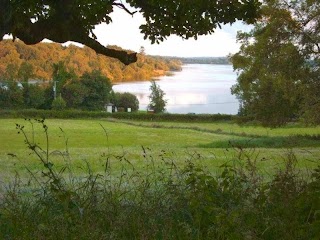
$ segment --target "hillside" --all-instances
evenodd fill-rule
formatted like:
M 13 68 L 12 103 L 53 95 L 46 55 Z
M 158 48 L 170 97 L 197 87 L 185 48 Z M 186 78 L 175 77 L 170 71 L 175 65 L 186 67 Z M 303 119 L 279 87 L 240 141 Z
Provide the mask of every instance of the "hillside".
M 34 45 L 26 45 L 21 41 L 4 40 L 0 42 L 0 79 L 19 79 L 19 72 L 23 71 L 20 66 L 27 65 L 31 65 L 33 79 L 49 80 L 52 79 L 53 65 L 59 62 L 64 62 L 68 69 L 75 72 L 75 74 L 79 76 L 86 72 L 90 72 L 93 70 L 99 70 L 113 82 L 144 80 L 149 80 L 153 77 L 163 75 L 168 71 L 176 71 L 181 70 L 181 61 L 174 59 L 164 59 L 164 58 L 148 56 L 144 54 L 138 54 L 138 62 L 125 66 L 117 60 L 96 54 L 93 50 L 87 47 L 78 47 L 74 45 L 70 45 L 66 47 L 56 43 L 41 43 Z M 115 49 L 120 47 L 113 46 Z

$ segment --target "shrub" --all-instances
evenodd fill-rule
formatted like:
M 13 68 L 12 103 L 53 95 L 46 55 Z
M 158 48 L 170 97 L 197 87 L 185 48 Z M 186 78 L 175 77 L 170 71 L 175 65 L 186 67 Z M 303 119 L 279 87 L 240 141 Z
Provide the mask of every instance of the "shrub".
M 147 121 L 163 121 L 186 122 L 192 122 L 196 121 L 203 122 L 226 121 L 232 121 L 235 116 L 223 114 L 198 114 L 194 115 L 188 114 L 148 114 L 145 112 L 134 112 L 130 114 L 123 112 L 112 113 L 108 113 L 104 111 L 87 111 L 67 109 L 63 110 L 43 110 L 27 109 L 23 109 L 18 111 L 12 110 L 0 110 L 0 117 L 4 118 L 62 118 L 66 119 L 68 118 L 72 119 L 77 118 L 97 118 L 110 117 L 118 119 L 136 120 Z
M 53 100 L 52 105 L 52 109 L 55 110 L 64 110 L 66 107 L 66 103 L 64 99 L 61 96 Z

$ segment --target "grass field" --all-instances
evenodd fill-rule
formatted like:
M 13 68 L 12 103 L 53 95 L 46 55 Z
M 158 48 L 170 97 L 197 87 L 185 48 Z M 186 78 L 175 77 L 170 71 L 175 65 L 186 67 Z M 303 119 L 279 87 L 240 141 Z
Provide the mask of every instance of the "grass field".
M 183 239 L 319 239 L 319 195 L 320 171 L 319 166 L 320 146 L 319 141 L 320 127 L 309 128 L 293 125 L 277 129 L 270 129 L 254 126 L 241 126 L 231 123 L 182 123 L 127 121 L 111 119 L 83 120 L 45 120 L 45 125 L 20 119 L 0 119 L 0 239 Z M 35 143 L 42 147 L 45 153 L 37 158 L 32 149 Z M 219 168 L 224 163 L 230 164 Z
M 191 158 L 215 171 L 224 162 L 232 160 L 238 153 L 240 148 L 246 148 L 246 152 L 252 154 L 257 160 L 259 165 L 265 170 L 271 169 L 278 166 L 279 162 L 289 151 L 293 150 L 299 160 L 298 164 L 303 168 L 313 167 L 318 163 L 320 154 L 320 127 L 302 127 L 297 124 L 275 129 L 264 128 L 259 126 L 240 126 L 236 124 L 227 122 L 201 123 L 146 122 L 136 121 L 126 121 L 110 119 L 88 120 L 66 120 L 52 119 L 45 122 L 49 128 L 49 145 L 50 151 L 57 164 L 63 164 L 66 159 L 60 156 L 57 151 L 63 152 L 67 150 L 73 163 L 80 165 L 84 162 L 89 162 L 94 171 L 100 171 L 106 160 L 105 156 L 110 154 L 118 156 L 123 155 L 136 167 L 144 166 L 143 148 L 154 158 L 165 155 L 165 159 L 171 159 L 178 163 L 182 163 Z M 0 119 L 0 171 L 3 178 L 10 177 L 17 170 L 25 169 L 26 166 L 35 170 L 40 166 L 32 155 L 27 154 L 31 151 L 26 148 L 22 134 L 18 134 L 14 124 L 24 125 L 26 133 L 32 137 L 32 125 L 23 119 Z M 34 134 L 36 142 L 45 148 L 45 137 L 43 130 L 39 124 L 34 124 Z M 13 158 L 7 154 L 16 154 L 18 158 Z M 117 166 L 116 158 L 112 165 Z

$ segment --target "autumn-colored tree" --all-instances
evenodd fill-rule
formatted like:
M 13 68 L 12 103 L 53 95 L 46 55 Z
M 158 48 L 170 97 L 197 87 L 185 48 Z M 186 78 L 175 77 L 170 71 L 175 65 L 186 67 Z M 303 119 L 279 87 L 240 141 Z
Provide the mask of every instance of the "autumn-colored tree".
M 10 81 L 13 82 L 11 81 L 16 81 L 18 77 L 18 72 L 19 66 L 17 64 L 11 63 L 7 65 L 5 71 L 4 76 L 4 80 Z
M 86 72 L 91 72 L 95 70 L 99 70 L 105 76 L 114 82 L 128 81 L 149 80 L 159 72 L 163 72 L 169 69 L 174 69 L 171 67 L 177 64 L 176 69 L 181 69 L 181 63 L 174 60 L 166 60 L 162 58 L 157 58 L 149 56 L 145 56 L 141 58 L 139 53 L 137 62 L 128 66 L 130 70 L 126 70 L 127 68 L 118 61 L 104 56 L 98 55 L 91 49 L 87 47 L 82 48 L 72 45 L 67 48 L 55 43 L 40 43 L 32 46 L 26 45 L 17 40 L 13 42 L 9 40 L 4 40 L 0 42 L 0 79 L 4 79 L 6 74 L 6 69 L 8 65 L 12 64 L 18 69 L 32 66 L 32 78 L 46 81 L 54 79 L 58 85 L 58 91 L 64 83 L 66 79 L 72 79 L 75 74 L 78 78 Z M 23 79 L 15 74 L 14 78 Z M 122 49 L 116 46 L 111 47 L 115 49 Z M 73 76 L 67 77 L 68 74 Z M 62 76 L 65 80 L 60 79 Z
M 28 82 L 30 78 L 31 79 L 34 75 L 34 72 L 33 65 L 27 62 L 23 62 L 20 66 L 19 70 L 18 71 L 18 77 L 20 81 L 24 82 Z

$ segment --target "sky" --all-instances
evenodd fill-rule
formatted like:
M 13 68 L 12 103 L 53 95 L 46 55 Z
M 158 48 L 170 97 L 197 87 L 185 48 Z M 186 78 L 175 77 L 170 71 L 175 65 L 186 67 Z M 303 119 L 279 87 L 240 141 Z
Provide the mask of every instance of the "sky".
M 237 22 L 231 26 L 227 25 L 223 26 L 222 29 L 218 29 L 211 35 L 201 36 L 196 40 L 192 39 L 184 40 L 177 36 L 170 36 L 163 42 L 159 44 L 151 44 L 150 40 L 143 40 L 144 35 L 140 33 L 139 26 L 145 21 L 139 11 L 132 16 L 120 9 L 114 7 L 114 11 L 111 15 L 113 22 L 109 24 L 101 24 L 97 26 L 94 31 L 98 41 L 103 45 L 115 45 L 138 52 L 142 45 L 145 49 L 146 54 L 153 55 L 187 57 L 217 57 L 226 56 L 231 53 L 236 53 L 241 45 L 236 42 L 236 34 L 238 30 L 248 31 L 251 27 L 240 22 Z

